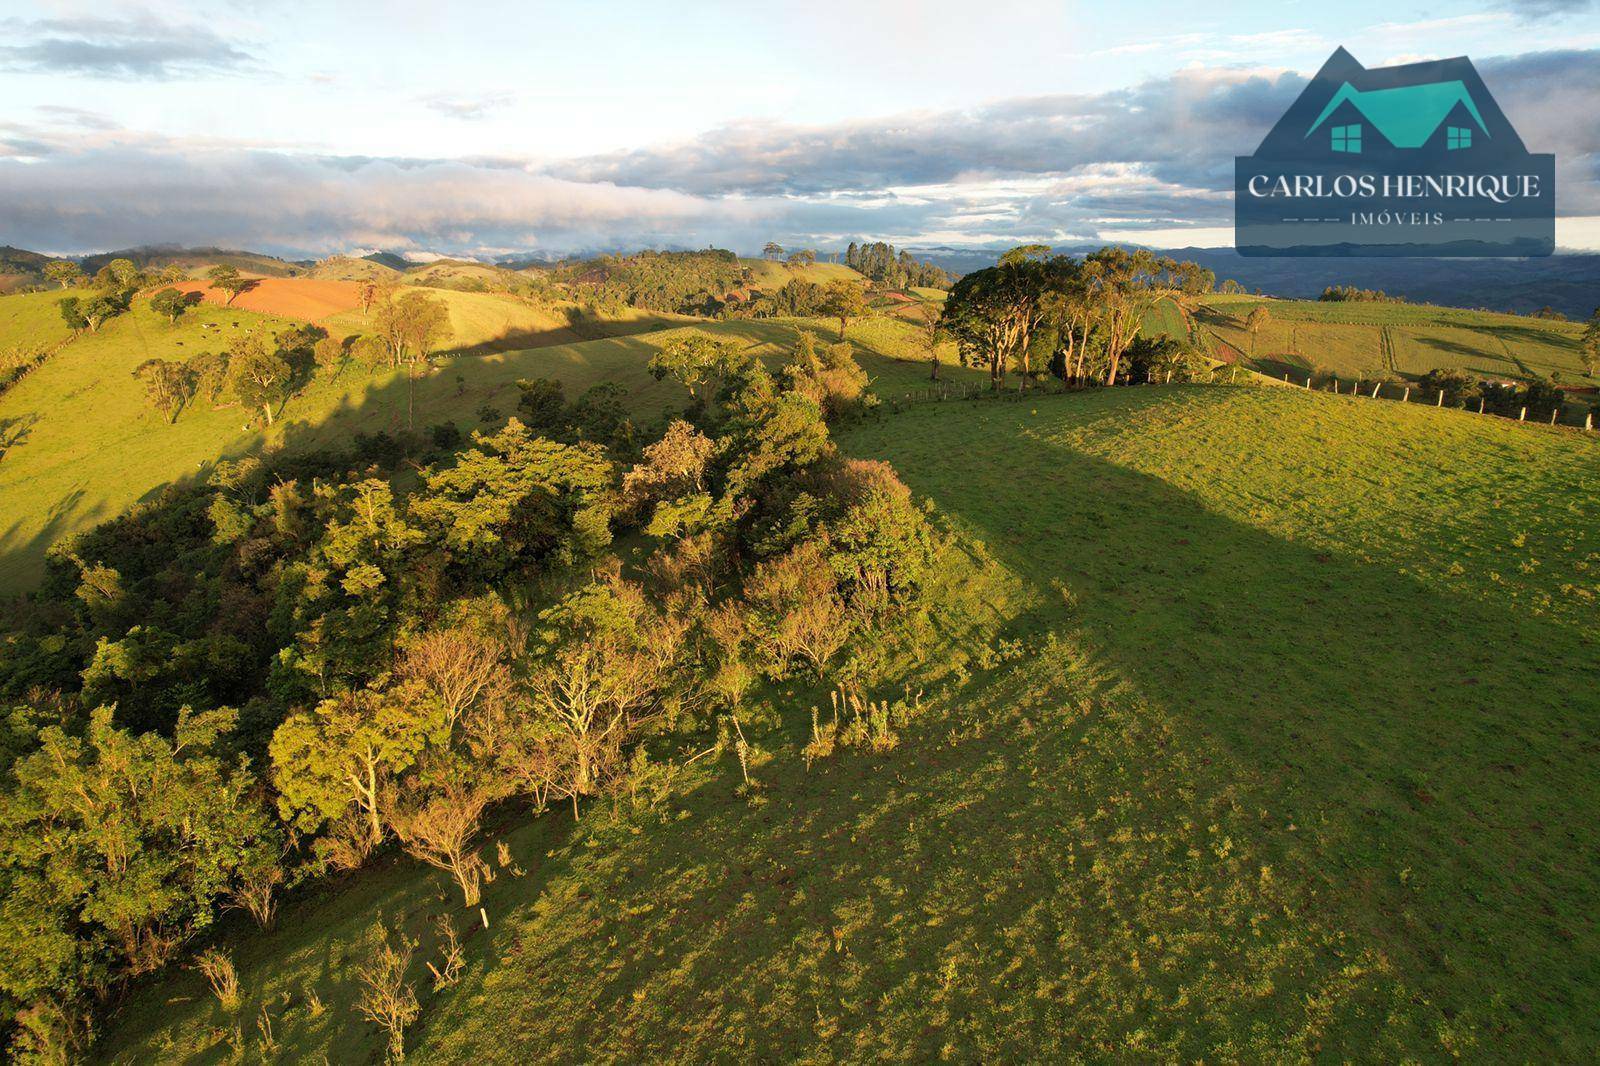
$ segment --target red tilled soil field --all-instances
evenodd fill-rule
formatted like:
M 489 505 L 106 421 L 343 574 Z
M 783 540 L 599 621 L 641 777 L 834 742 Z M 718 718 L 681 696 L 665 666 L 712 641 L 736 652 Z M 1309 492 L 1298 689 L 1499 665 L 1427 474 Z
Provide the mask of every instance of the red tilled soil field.
M 252 287 L 241 293 L 234 299 L 232 307 L 304 321 L 316 321 L 360 306 L 360 283 L 345 281 L 280 278 L 252 278 Z M 197 293 L 208 302 L 220 305 L 227 305 L 227 293 L 214 289 L 207 281 L 186 281 L 176 287 L 185 292 Z

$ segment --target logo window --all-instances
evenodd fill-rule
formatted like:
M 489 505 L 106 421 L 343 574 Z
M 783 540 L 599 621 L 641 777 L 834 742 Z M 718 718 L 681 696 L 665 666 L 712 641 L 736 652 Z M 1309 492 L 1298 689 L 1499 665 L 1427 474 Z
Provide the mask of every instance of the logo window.
M 1454 127 L 1447 127 L 1447 149 L 1452 150 L 1470 148 L 1472 143 L 1472 128 Z
M 1331 144 L 1333 152 L 1361 153 L 1361 145 L 1362 127 L 1359 123 L 1349 125 L 1331 127 Z

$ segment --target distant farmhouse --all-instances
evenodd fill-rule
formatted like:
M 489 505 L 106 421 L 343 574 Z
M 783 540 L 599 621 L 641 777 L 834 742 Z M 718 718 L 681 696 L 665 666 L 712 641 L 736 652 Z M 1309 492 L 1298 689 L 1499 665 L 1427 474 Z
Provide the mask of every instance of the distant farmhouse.
M 1491 134 L 1466 85 L 1459 80 L 1364 91 L 1344 82 L 1306 133 L 1307 139 L 1322 133 L 1331 152 L 1357 154 L 1377 148 L 1403 149 L 1440 148 L 1450 152 L 1473 148 L 1475 134 L 1480 137 L 1479 144 Z

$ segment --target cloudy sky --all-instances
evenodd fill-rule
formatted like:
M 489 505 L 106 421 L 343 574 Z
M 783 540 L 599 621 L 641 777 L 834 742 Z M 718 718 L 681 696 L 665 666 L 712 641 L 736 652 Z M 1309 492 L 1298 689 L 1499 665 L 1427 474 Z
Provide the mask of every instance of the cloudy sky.
M 1327 55 L 1340 44 L 1369 66 L 1469 54 L 1531 150 L 1558 154 L 1558 244 L 1600 249 L 1600 5 L 1594 0 L 1498 0 L 1480 8 L 1388 0 L 1228 4 L 990 0 L 813 0 L 797 5 L 707 2 L 322 3 L 246 0 L 227 3 L 0 2 L 0 242 L 62 254 L 150 243 L 221 244 L 300 256 L 377 248 L 486 255 L 645 246 L 758 248 L 766 239 L 827 249 L 856 236 L 927 247 L 1130 240 L 1165 246 L 1230 242 L 1232 156 L 1249 153 Z

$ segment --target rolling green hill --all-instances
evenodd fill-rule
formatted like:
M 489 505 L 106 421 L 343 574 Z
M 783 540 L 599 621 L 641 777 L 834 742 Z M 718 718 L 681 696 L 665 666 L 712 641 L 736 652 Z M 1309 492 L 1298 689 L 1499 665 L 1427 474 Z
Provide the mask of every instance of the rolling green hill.
M 790 266 L 784 263 L 765 259 L 741 258 L 739 263 L 750 271 L 753 287 L 765 290 L 774 290 L 780 288 L 789 281 L 797 278 L 819 284 L 841 279 L 864 283 L 865 279 L 856 271 L 841 264 L 820 262 L 806 265 Z
M 485 837 L 499 874 L 484 890 L 488 928 L 460 911 L 442 875 L 397 858 L 289 903 L 273 933 L 222 933 L 239 966 L 244 1005 L 225 1014 L 194 972 L 175 972 L 136 990 L 97 1051 L 113 1061 L 209 1061 L 259 1051 L 263 1014 L 283 1059 L 369 1061 L 382 1042 L 352 1011 L 359 940 L 375 919 L 423 938 L 413 969 L 423 1013 L 406 1038 L 414 1061 L 867 1060 L 1592 1060 L 1600 1045 L 1593 1003 L 1600 992 L 1600 846 L 1592 756 L 1600 747 L 1600 482 L 1594 438 L 1460 413 L 1279 389 L 1187 386 L 919 406 L 845 432 L 850 453 L 888 460 L 934 508 L 946 536 L 933 625 L 911 666 L 926 699 L 894 751 L 840 753 L 809 767 L 798 751 L 821 693 L 801 683 L 760 693 L 782 723 L 757 738 L 761 803 L 740 799 L 732 756 L 695 763 L 665 798 L 538 818 L 508 808 Z M 646 404 L 667 399 L 638 373 L 637 350 L 653 337 L 537 353 L 584 363 L 578 381 L 609 364 Z M 434 993 L 424 966 L 439 913 L 471 927 L 461 984 Z
M 1462 368 L 1487 379 L 1521 381 L 1558 374 L 1563 383 L 1600 386 L 1600 380 L 1586 375 L 1580 359 L 1581 324 L 1490 312 L 1412 304 L 1302 301 L 1219 295 L 1206 299 L 1196 316 L 1203 341 L 1216 352 L 1232 355 L 1264 371 L 1324 369 L 1347 380 L 1385 376 L 1417 378 L 1436 368 Z M 1151 328 L 1177 336 L 1186 332 L 1174 309 L 1164 304 Z M 1246 316 L 1258 306 L 1265 306 L 1270 318 L 1254 339 L 1245 327 Z
M 305 276 L 312 279 L 346 281 L 375 281 L 383 279 L 397 279 L 402 272 L 392 267 L 368 258 L 359 258 L 347 256 L 333 256 L 319 261 L 305 272 Z
M 181 267 L 192 276 L 198 276 L 211 267 L 219 265 L 232 266 L 247 275 L 270 277 L 294 277 L 303 273 L 304 267 L 276 257 L 254 252 L 213 248 L 190 248 L 150 247 L 129 249 L 98 254 L 84 258 L 81 262 L 86 273 L 93 274 L 116 258 L 127 258 L 143 269 L 154 269 L 174 265 Z
M 38 580 L 49 545 L 155 496 L 167 484 L 204 475 L 214 462 L 282 443 L 339 443 L 356 431 L 396 430 L 406 425 L 403 379 L 397 372 L 371 376 L 354 367 L 312 381 L 288 403 L 272 429 L 248 428 L 240 408 L 193 404 L 170 426 L 149 405 L 131 371 L 148 358 L 180 358 L 220 346 L 241 329 L 287 327 L 291 322 L 207 304 L 199 305 L 174 328 L 138 299 L 132 312 L 73 342 L 0 398 L 0 419 L 23 426 L 23 435 L 0 461 L 0 594 L 25 590 Z M 627 309 L 613 317 L 569 319 L 496 295 L 442 291 L 459 345 L 477 353 L 443 361 L 416 389 L 419 428 L 448 419 L 471 429 L 486 404 L 506 414 L 515 408 L 517 379 L 542 376 L 560 379 L 572 396 L 601 381 L 616 381 L 634 390 L 639 416 L 649 420 L 684 402 L 675 385 L 652 380 L 644 366 L 671 332 L 622 336 L 679 324 L 684 320 Z M 884 322 L 855 323 L 851 335 L 864 366 L 894 392 L 920 386 L 925 375 L 910 331 Z M 833 324 L 765 320 L 698 324 L 697 328 L 737 338 L 776 356 L 803 326 L 832 337 Z M 11 332 L 59 328 L 54 296 L 40 294 L 0 298 L 0 345 Z M 358 311 L 323 322 L 334 333 L 362 328 Z
M 459 260 L 443 259 L 413 266 L 404 272 L 407 283 L 444 289 L 464 289 L 471 290 L 492 287 L 504 288 L 526 282 L 526 277 L 514 271 L 483 263 Z
M 66 339 L 72 333 L 61 316 L 59 302 L 67 294 L 57 290 L 8 295 L 0 299 L 0 351 L 17 347 L 49 347 Z

